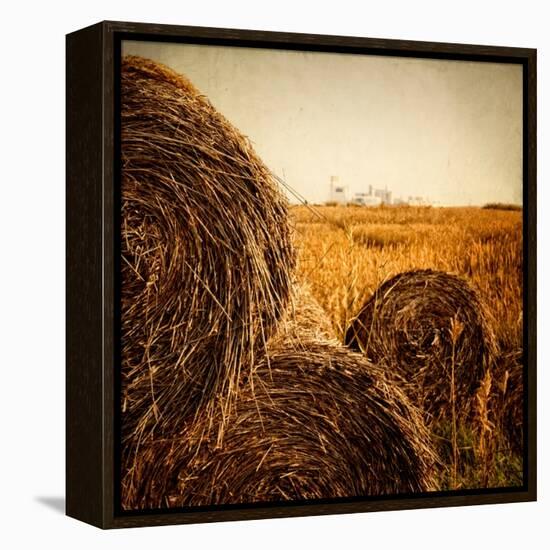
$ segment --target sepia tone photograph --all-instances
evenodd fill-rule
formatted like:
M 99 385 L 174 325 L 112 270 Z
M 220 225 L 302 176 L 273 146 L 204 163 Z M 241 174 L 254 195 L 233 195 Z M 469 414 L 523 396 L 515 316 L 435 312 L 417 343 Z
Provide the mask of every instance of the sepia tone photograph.
M 270 503 L 319 502 L 517 487 L 524 485 L 523 220 L 523 68 L 521 64 L 244 47 L 124 40 L 120 60 L 120 504 L 124 512 Z

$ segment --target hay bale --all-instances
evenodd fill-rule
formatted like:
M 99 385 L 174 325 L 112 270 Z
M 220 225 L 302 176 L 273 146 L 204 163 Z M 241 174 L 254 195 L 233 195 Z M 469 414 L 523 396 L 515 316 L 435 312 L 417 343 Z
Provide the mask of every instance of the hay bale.
M 304 283 L 294 285 L 287 309 L 279 324 L 277 332 L 270 342 L 271 347 L 283 346 L 290 347 L 300 347 L 302 342 L 323 341 L 337 341 L 337 336 L 327 313 L 314 297 L 309 286 Z
M 451 400 L 453 370 L 456 412 L 467 413 L 469 403 L 486 371 L 492 364 L 497 352 L 496 339 L 492 330 L 488 312 L 477 292 L 464 280 L 452 274 L 429 270 L 419 270 L 402 273 L 383 283 L 367 301 L 349 327 L 345 337 L 346 344 L 355 350 L 361 351 L 374 362 L 387 362 L 405 382 L 405 389 L 413 401 L 426 413 L 427 419 L 436 420 L 449 415 Z
M 121 290 L 122 432 L 128 448 L 151 433 L 169 433 L 197 410 L 218 406 L 217 414 L 226 415 L 238 389 L 239 372 L 249 370 L 264 349 L 287 305 L 295 259 L 287 213 L 287 203 L 273 177 L 243 136 L 183 77 L 159 64 L 133 56 L 123 58 L 121 70 L 121 145 L 122 149 Z
M 384 370 L 370 363 L 363 357 L 331 342 L 302 342 L 302 349 L 279 347 L 258 363 L 250 380 L 245 380 L 235 410 L 226 421 L 226 429 L 221 446 L 217 442 L 215 424 L 223 420 L 219 417 L 204 419 L 187 427 L 177 436 L 152 440 L 141 450 L 123 481 L 124 508 L 132 509 L 312 499 L 421 492 L 433 489 L 434 453 L 420 414 L 409 402 L 400 389 L 386 380 Z

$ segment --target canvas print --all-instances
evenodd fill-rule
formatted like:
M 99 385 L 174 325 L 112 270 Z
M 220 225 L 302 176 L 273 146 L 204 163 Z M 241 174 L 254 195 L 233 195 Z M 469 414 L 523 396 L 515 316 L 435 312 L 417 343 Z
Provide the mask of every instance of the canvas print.
M 522 65 L 515 64 L 145 41 L 123 41 L 120 65 L 120 454 L 120 507 L 125 511 L 168 510 L 221 506 L 334 501 L 516 487 L 523 485 L 523 250 Z

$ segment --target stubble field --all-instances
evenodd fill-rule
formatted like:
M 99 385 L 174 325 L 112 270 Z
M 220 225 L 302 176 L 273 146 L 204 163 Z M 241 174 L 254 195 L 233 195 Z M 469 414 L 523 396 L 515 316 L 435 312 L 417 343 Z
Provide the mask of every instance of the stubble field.
M 477 291 L 487 307 L 499 349 L 496 361 L 481 383 L 472 400 L 473 414 L 453 427 L 446 423 L 437 423 L 431 428 L 443 461 L 438 481 L 441 489 L 456 489 L 520 485 L 522 477 L 522 435 L 521 431 L 522 363 L 522 211 L 494 208 L 473 208 L 313 206 L 302 205 L 291 208 L 298 258 L 298 280 L 308 285 L 313 295 L 329 316 L 336 337 L 342 342 L 350 322 L 377 287 L 395 275 L 409 270 L 432 269 L 453 273 L 467 280 Z

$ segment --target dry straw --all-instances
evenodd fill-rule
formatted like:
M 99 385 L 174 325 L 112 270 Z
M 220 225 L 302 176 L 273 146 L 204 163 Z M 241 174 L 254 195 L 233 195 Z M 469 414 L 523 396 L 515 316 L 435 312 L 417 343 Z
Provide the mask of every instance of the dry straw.
M 293 288 L 290 301 L 286 311 L 279 324 L 277 333 L 270 342 L 272 347 L 283 344 L 288 347 L 293 346 L 300 347 L 302 341 L 329 341 L 338 342 L 336 332 L 327 313 L 314 297 L 308 285 L 304 284 L 296 284 Z
M 249 370 L 259 355 L 265 354 L 265 346 L 287 306 L 295 258 L 290 236 L 286 202 L 272 176 L 243 136 L 184 78 L 165 67 L 142 58 L 124 57 L 121 70 L 122 161 L 121 280 L 123 438 L 134 444 L 149 436 L 170 432 L 198 410 L 216 406 L 216 415 L 227 415 L 238 390 L 239 372 Z
M 385 378 L 384 370 L 370 363 L 360 354 L 354 353 L 331 342 L 302 342 L 301 349 L 278 347 L 256 365 L 252 376 L 240 393 L 235 412 L 229 417 L 222 445 L 217 445 L 216 432 L 208 421 L 197 422 L 173 437 L 156 439 L 143 448 L 135 465 L 135 473 L 124 481 L 125 508 L 152 508 L 211 504 L 293 500 L 410 493 L 433 489 L 434 455 L 427 432 L 417 411 L 402 392 Z
M 400 274 L 382 284 L 367 301 L 347 330 L 345 341 L 351 348 L 362 351 L 374 362 L 389 361 L 389 370 L 396 369 L 395 374 L 403 379 L 407 393 L 425 413 L 428 420 L 447 418 L 466 412 L 474 394 L 487 369 L 491 367 L 497 352 L 496 340 L 491 327 L 490 317 L 478 294 L 467 282 L 455 275 L 431 270 L 418 270 Z

